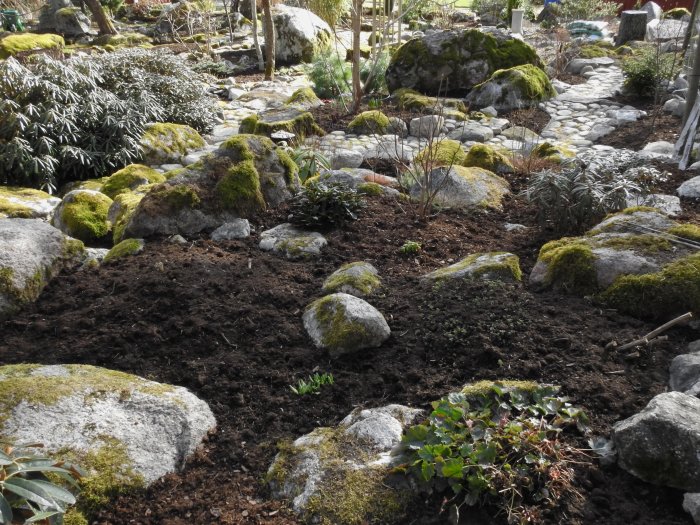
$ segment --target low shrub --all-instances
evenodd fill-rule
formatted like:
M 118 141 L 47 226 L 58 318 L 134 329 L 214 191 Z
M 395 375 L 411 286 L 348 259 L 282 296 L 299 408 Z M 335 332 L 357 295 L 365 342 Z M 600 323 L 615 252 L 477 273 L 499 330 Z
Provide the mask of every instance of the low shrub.
M 582 453 L 560 441 L 561 433 L 573 426 L 585 431 L 587 419 L 583 412 L 558 395 L 557 387 L 525 384 L 521 386 L 507 386 L 497 383 L 482 385 L 477 384 L 432 403 L 433 411 L 425 422 L 408 428 L 402 440 L 402 446 L 409 460 L 405 468 L 428 492 L 447 493 L 457 515 L 461 506 L 492 505 L 505 513 L 508 523 L 529 523 L 541 521 L 540 506 L 554 507 L 562 495 L 576 491 L 572 484 L 574 476 L 573 464 L 583 460 Z
M 306 227 L 324 227 L 342 226 L 348 222 L 357 219 L 357 214 L 364 205 L 364 201 L 358 192 L 342 184 L 334 183 L 310 182 L 289 201 L 290 214 L 289 218 L 290 222 Z
M 673 79 L 680 66 L 680 61 L 671 53 L 663 53 L 655 47 L 642 49 L 623 60 L 622 67 L 625 78 L 624 85 L 629 92 L 642 97 L 655 97 L 662 87 L 663 82 Z
M 349 93 L 351 89 L 350 83 L 351 75 L 351 67 L 338 53 L 331 49 L 329 49 L 317 55 L 313 62 L 308 75 L 313 85 L 313 89 L 318 97 L 328 99 L 336 98 L 345 93 Z

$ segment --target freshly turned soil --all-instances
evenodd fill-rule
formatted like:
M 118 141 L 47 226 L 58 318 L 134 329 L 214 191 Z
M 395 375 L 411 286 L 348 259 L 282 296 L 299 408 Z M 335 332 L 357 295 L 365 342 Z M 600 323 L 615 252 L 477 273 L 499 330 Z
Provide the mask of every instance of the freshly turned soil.
M 118 497 L 93 520 L 101 525 L 278 524 L 300 523 L 283 503 L 271 501 L 262 478 L 276 453 L 276 442 L 296 438 L 318 426 L 335 425 L 354 408 L 399 403 L 426 408 L 432 400 L 478 379 L 530 379 L 561 385 L 563 393 L 587 410 L 594 435 L 609 435 L 613 422 L 638 412 L 655 395 L 666 390 L 669 363 L 697 334 L 684 327 L 671 330 L 668 338 L 635 352 L 605 349 L 610 341 L 628 342 L 652 330 L 656 326 L 600 308 L 583 299 L 528 291 L 527 286 L 467 282 L 434 290 L 419 283 L 419 276 L 475 252 L 505 250 L 519 254 L 525 275 L 532 269 L 540 246 L 552 236 L 536 227 L 533 210 L 515 197 L 507 198 L 503 212 L 441 213 L 426 223 L 418 221 L 406 204 L 386 198 L 372 198 L 358 220 L 343 229 L 325 232 L 330 244 L 317 260 L 292 262 L 258 250 L 259 233 L 285 220 L 284 208 L 253 218 L 255 233 L 247 240 L 216 243 L 201 238 L 180 246 L 153 239 L 143 253 L 94 270 L 66 272 L 50 283 L 36 303 L 0 326 L 0 362 L 83 363 L 120 370 L 163 382 L 185 386 L 210 404 L 219 426 L 182 473 L 169 475 L 142 492 Z M 321 295 L 322 281 L 344 262 L 366 260 L 377 266 L 385 287 L 369 301 L 385 315 L 393 334 L 382 347 L 335 359 L 314 347 L 301 325 L 303 308 Z M 602 468 L 593 457 L 588 465 L 577 467 L 575 494 L 543 512 L 544 523 L 591 524 L 691 524 L 689 517 L 681 510 L 681 492 L 647 485 L 615 467 Z M 333 373 L 335 385 L 324 387 L 319 395 L 298 397 L 288 386 L 316 371 Z M 446 523 L 438 497 L 416 502 L 410 524 Z M 422 243 L 422 251 L 414 256 L 402 256 L 397 249 L 408 239 Z M 506 523 L 496 509 L 485 509 L 477 523 Z M 525 224 L 530 230 L 508 233 L 502 228 L 505 222 Z M 567 438 L 573 446 L 587 448 L 586 437 L 573 435 Z

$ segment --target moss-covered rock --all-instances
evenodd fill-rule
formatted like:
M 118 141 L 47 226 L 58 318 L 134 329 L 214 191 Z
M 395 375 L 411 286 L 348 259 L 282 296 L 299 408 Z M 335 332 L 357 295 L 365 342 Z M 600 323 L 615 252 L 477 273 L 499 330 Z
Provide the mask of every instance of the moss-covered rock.
M 0 219 L 0 319 L 8 317 L 25 305 L 36 300 L 47 283 L 63 269 L 77 264 L 84 254 L 84 246 L 82 242 L 68 237 L 55 228 L 40 219 Z
M 629 210 L 611 216 L 582 237 L 560 239 L 546 244 L 542 247 L 538 260 L 530 276 L 530 284 L 539 289 L 550 288 L 577 295 L 592 295 L 604 305 L 641 318 L 663 318 L 687 311 L 700 311 L 700 259 L 691 247 L 668 236 L 684 233 L 692 237 L 695 227 L 675 223 L 659 212 L 643 209 Z M 634 225 L 651 225 L 652 230 L 658 230 L 659 234 L 640 231 Z
M 81 480 L 75 522 L 80 523 L 80 514 L 89 517 L 119 494 L 146 486 L 167 473 L 179 470 L 216 422 L 207 404 L 183 388 L 149 381 L 129 374 L 85 365 L 44 365 L 24 364 L 0 367 L 0 440 L 14 442 L 41 442 L 48 454 L 80 465 L 87 474 Z M 50 425 L 36 425 L 37 421 L 51 421 Z
M 510 191 L 509 183 L 504 179 L 489 171 L 481 168 L 457 166 L 450 167 L 439 167 L 432 170 L 429 177 L 429 186 L 425 187 L 424 181 L 414 181 L 410 187 L 410 197 L 417 199 L 426 191 L 434 195 L 433 204 L 440 206 L 451 207 L 465 209 L 477 209 L 481 208 L 502 209 L 502 200 Z
M 141 145 L 145 162 L 153 164 L 180 163 L 183 158 L 192 151 L 202 148 L 207 144 L 196 130 L 186 125 L 166 123 L 155 123 L 148 125 L 141 139 Z
M 135 239 L 126 239 L 120 242 L 113 247 L 109 251 L 104 257 L 103 262 L 107 264 L 121 258 L 128 256 L 135 255 L 142 252 L 145 246 L 145 243 L 143 239 Z
M 322 101 L 318 98 L 312 88 L 308 87 L 303 87 L 298 89 L 286 100 L 285 104 L 306 110 L 323 105 Z
M 379 347 L 391 334 L 389 327 L 381 313 L 364 300 L 345 293 L 334 293 L 317 300 L 310 304 L 305 310 L 303 317 L 304 327 L 316 346 L 328 350 L 333 357 L 344 354 L 356 352 L 363 349 Z
M 492 252 L 488 253 L 476 253 L 468 256 L 457 263 L 434 271 L 424 276 L 424 279 L 431 281 L 444 281 L 454 279 L 474 279 L 508 281 L 520 282 L 522 278 L 522 272 L 520 268 L 518 256 L 505 252 Z
M 548 142 L 543 142 L 534 148 L 531 153 L 533 156 L 549 160 L 553 162 L 560 163 L 568 159 L 575 157 L 575 152 L 561 145 L 554 145 Z
M 125 230 L 128 237 L 143 238 L 155 234 L 175 234 L 190 235 L 203 231 L 210 231 L 241 216 L 259 212 L 270 206 L 276 206 L 290 198 L 300 186 L 297 166 L 285 152 L 276 148 L 269 138 L 252 135 L 237 135 L 223 142 L 218 150 L 198 162 L 183 169 L 181 173 L 152 188 L 139 204 L 129 219 Z
M 673 8 L 663 13 L 663 18 L 667 18 L 674 19 L 678 20 L 684 17 L 690 17 L 690 11 L 686 8 L 680 7 L 676 7 L 678 8 Z
M 416 156 L 414 162 L 423 168 L 431 169 L 440 166 L 460 166 L 464 164 L 467 155 L 460 142 L 449 139 L 443 139 L 433 143 L 419 152 Z
M 139 203 L 143 198 L 145 194 L 129 192 L 127 193 L 121 193 L 115 197 L 113 202 L 108 212 L 108 220 L 113 224 L 113 244 L 118 244 L 123 238 L 126 226 Z
M 56 206 L 60 203 L 60 199 L 52 196 L 45 192 L 36 189 L 4 186 L 0 186 L 0 218 L 44 218 L 48 216 Z
M 343 265 L 324 281 L 322 289 L 324 293 L 342 292 L 359 297 L 364 297 L 372 294 L 378 290 L 381 286 L 381 281 L 378 275 L 377 269 L 369 263 L 365 262 L 355 262 Z
M 309 231 L 299 229 L 288 223 L 283 223 L 271 229 L 262 232 L 259 246 L 261 250 L 268 251 L 285 257 L 288 259 L 306 259 L 320 255 L 322 249 L 327 245 L 327 241 L 320 233 Z
M 361 525 L 367 523 L 402 523 L 406 521 L 409 503 L 414 500 L 415 494 L 403 475 L 393 475 L 392 469 L 405 459 L 401 456 L 390 456 L 392 448 L 400 443 L 403 429 L 416 421 L 422 411 L 398 405 L 389 405 L 384 407 L 369 409 L 357 409 L 347 416 L 338 427 L 317 429 L 293 442 L 278 445 L 279 451 L 266 476 L 274 498 L 290 500 L 293 510 L 299 514 L 305 522 L 340 525 Z
M 500 151 L 489 145 L 483 144 L 475 144 L 469 150 L 462 164 L 467 167 L 476 167 L 491 171 L 498 174 L 514 173 L 514 167 L 510 159 L 504 152 Z
M 275 132 L 282 131 L 292 133 L 300 138 L 316 135 L 322 136 L 326 133 L 317 125 L 312 114 L 306 110 L 291 106 L 268 110 L 262 114 L 254 114 L 242 120 L 239 129 L 240 133 L 247 134 L 263 135 L 269 137 Z
M 445 116 L 451 116 L 445 113 L 460 114 L 466 117 L 468 109 L 463 100 L 452 98 L 440 98 L 423 95 L 413 89 L 401 88 L 394 91 L 392 95 L 400 109 L 404 109 L 421 112 L 426 114 L 439 112 Z
M 44 34 L 21 33 L 17 34 L 10 34 L 0 40 L 0 59 L 6 59 L 19 53 L 38 50 L 55 49 L 62 49 L 65 44 L 64 40 L 61 36 L 53 34 Z
M 123 46 L 139 46 L 143 47 L 145 45 L 151 44 L 151 38 L 148 36 L 140 33 L 126 32 L 114 35 L 108 34 L 98 36 L 92 41 L 92 45 L 97 46 L 111 46 L 116 48 Z
M 370 110 L 358 114 L 348 125 L 347 132 L 350 133 L 360 135 L 382 135 L 388 133 L 389 123 L 389 119 L 383 112 L 376 110 Z
M 108 219 L 108 212 L 113 200 L 100 192 L 89 190 L 75 190 L 68 193 L 54 211 L 52 222 L 54 226 L 68 235 L 76 238 L 86 243 L 92 243 L 102 241 L 111 232 L 112 226 Z
M 491 106 L 500 111 L 508 111 L 516 109 L 536 107 L 539 103 L 547 100 L 557 95 L 546 73 L 536 65 L 526 64 L 507 69 L 498 70 L 486 81 L 475 86 L 465 99 L 470 105 L 480 108 Z
M 104 182 L 100 191 L 112 199 L 115 199 L 117 195 L 129 192 L 145 185 L 163 182 L 167 179 L 165 176 L 157 171 L 147 166 L 139 164 L 131 164 L 109 176 Z
M 526 64 L 530 64 L 541 67 L 542 63 L 534 48 L 502 31 L 485 32 L 475 29 L 449 31 L 437 31 L 418 38 L 411 39 L 400 47 L 392 57 L 386 73 L 387 82 L 390 92 L 402 87 L 413 89 L 423 94 L 438 95 L 453 92 L 463 92 L 486 80 L 496 71 Z

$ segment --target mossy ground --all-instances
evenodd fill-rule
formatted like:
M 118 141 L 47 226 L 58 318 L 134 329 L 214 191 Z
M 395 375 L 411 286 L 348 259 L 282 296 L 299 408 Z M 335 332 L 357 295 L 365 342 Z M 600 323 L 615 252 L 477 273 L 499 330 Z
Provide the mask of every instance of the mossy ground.
M 65 44 L 64 40 L 61 36 L 52 34 L 17 33 L 19 34 L 11 34 L 5 37 L 0 40 L 0 59 L 5 59 L 22 52 L 40 49 L 59 49 L 63 48 Z
M 104 194 L 113 199 L 118 195 L 122 193 L 128 192 L 142 185 L 164 182 L 166 178 L 164 175 L 147 166 L 139 164 L 131 164 L 116 172 L 106 179 L 100 190 Z
M 418 111 L 435 111 L 441 108 L 449 108 L 464 115 L 469 111 L 466 105 L 462 100 L 450 98 L 440 98 L 423 95 L 413 89 L 402 88 L 394 91 L 393 96 L 395 98 L 400 109 L 404 109 Z
M 555 146 L 548 142 L 543 142 L 535 147 L 532 151 L 531 154 L 536 157 L 546 159 L 558 163 L 560 163 L 567 159 L 575 157 L 575 152 L 563 146 Z
M 378 134 L 382 135 L 387 133 L 390 124 L 389 119 L 385 114 L 377 110 L 369 110 L 361 113 L 354 118 L 348 125 L 347 131 L 350 133 L 363 134 Z
M 108 211 L 112 203 L 111 199 L 105 195 L 98 193 L 81 192 L 73 197 L 73 201 L 62 207 L 60 220 L 67 226 L 70 235 L 85 242 L 92 242 L 102 240 L 111 230 L 111 225 L 107 219 Z
M 115 245 L 104 257 L 103 262 L 107 264 L 120 258 L 140 253 L 143 249 L 144 245 L 144 241 L 141 239 L 132 239 L 126 239 Z

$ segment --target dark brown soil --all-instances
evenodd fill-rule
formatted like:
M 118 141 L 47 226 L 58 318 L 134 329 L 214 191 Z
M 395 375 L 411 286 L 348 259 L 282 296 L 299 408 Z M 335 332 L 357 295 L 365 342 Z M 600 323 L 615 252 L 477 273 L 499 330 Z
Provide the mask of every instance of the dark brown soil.
M 188 387 L 210 404 L 218 419 L 218 430 L 182 473 L 168 476 L 145 491 L 117 498 L 94 519 L 98 524 L 290 524 L 298 521 L 281 503 L 271 502 L 261 480 L 274 455 L 277 441 L 298 437 L 320 425 L 334 425 L 355 407 L 400 403 L 421 407 L 472 380 L 505 378 L 534 379 L 562 385 L 564 392 L 589 413 L 594 434 L 607 435 L 615 421 L 639 411 L 654 395 L 665 390 L 669 362 L 695 335 L 680 327 L 669 332 L 670 338 L 633 354 L 604 349 L 610 341 L 627 342 L 651 330 L 654 326 L 598 308 L 585 300 L 549 294 L 533 294 L 523 286 L 465 282 L 438 292 L 420 285 L 418 276 L 477 251 L 506 250 L 519 254 L 526 274 L 532 268 L 540 245 L 549 238 L 535 228 L 532 210 L 513 197 L 505 205 L 506 212 L 442 213 L 427 224 L 416 221 L 405 205 L 386 199 L 372 199 L 359 220 L 342 229 L 328 233 L 329 247 L 317 261 L 291 262 L 259 251 L 257 233 L 247 240 L 216 244 L 203 239 L 181 246 L 153 240 L 143 254 L 91 271 L 63 274 L 48 286 L 36 304 L 1 326 L 0 362 L 85 363 L 121 370 L 160 381 Z M 386 316 L 393 336 L 379 349 L 334 360 L 314 347 L 302 328 L 301 313 L 307 304 L 320 296 L 323 279 L 344 262 L 370 260 L 380 271 L 386 288 L 370 301 Z M 648 486 L 616 468 L 603 469 L 593 462 L 577 470 L 576 489 L 580 495 L 545 513 L 546 523 L 688 524 L 679 492 Z M 316 370 L 333 373 L 336 382 L 317 396 L 297 397 L 288 386 Z M 445 523 L 438 498 L 416 503 L 411 524 Z M 283 209 L 254 219 L 256 233 L 279 223 L 286 216 Z M 423 249 L 417 256 L 405 257 L 397 250 L 407 239 L 421 242 Z M 534 228 L 524 232 L 508 233 L 502 227 L 505 222 L 518 222 Z M 503 523 L 491 508 L 482 523 Z M 586 446 L 584 438 L 575 438 L 577 446 Z

